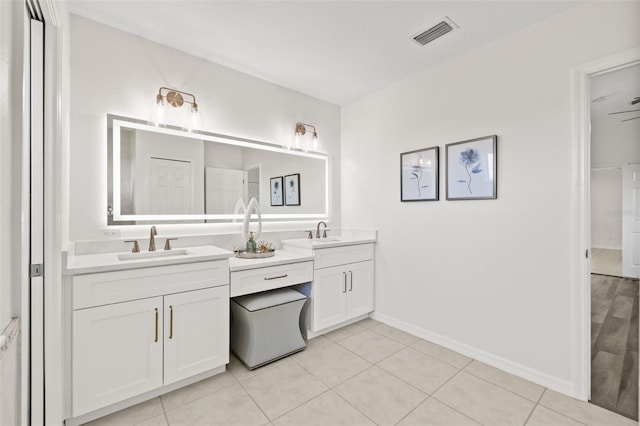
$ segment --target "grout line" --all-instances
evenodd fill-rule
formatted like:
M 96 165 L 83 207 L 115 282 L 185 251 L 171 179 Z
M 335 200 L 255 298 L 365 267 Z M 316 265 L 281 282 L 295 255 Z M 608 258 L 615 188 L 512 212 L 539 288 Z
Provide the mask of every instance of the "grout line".
M 449 408 L 459 414 L 469 419 L 475 423 L 479 425 L 481 425 L 480 421 L 475 419 L 464 413 L 455 408 L 443 401 L 437 398 L 436 396 L 432 395 L 431 398 L 435 400 Z
M 477 375 L 465 370 L 469 363 L 461 369 L 466 373 L 487 383 L 495 386 L 501 389 L 511 393 L 515 395 L 528 401 L 533 402 L 537 405 L 538 402 L 544 393 L 545 387 L 542 386 L 521 378 L 498 368 L 489 366 L 489 367 L 494 368 L 506 374 L 512 375 L 514 377 L 532 384 L 543 388 L 543 392 L 539 396 L 537 401 L 533 400 L 522 395 L 502 385 L 485 378 Z
M 461 372 L 462 372 L 463 369 L 460 369 L 455 373 L 448 379 L 434 390 L 431 395 L 433 396 L 443 387 L 448 383 Z
M 404 420 L 412 414 L 421 406 L 427 401 L 431 398 L 432 398 L 431 395 L 427 394 L 427 398 L 424 400 L 414 408 L 411 410 L 396 423 L 397 424 L 401 423 Z
M 163 410 L 163 414 L 167 425 L 170 425 L 167 414 L 167 410 L 165 408 L 164 403 L 161 397 L 162 396 L 159 396 L 160 402 Z
M 372 423 L 377 425 L 377 423 L 366 414 L 359 409 L 355 406 L 349 401 L 336 391 L 332 390 L 336 395 L 361 414 L 366 418 L 370 420 Z
M 381 323 L 380 325 L 377 325 L 371 328 L 370 330 L 384 337 L 403 345 L 407 347 L 415 343 L 420 340 L 420 338 L 411 334 L 390 326 L 386 324 Z M 412 341 L 413 342 L 407 343 L 403 342 L 386 335 L 374 329 L 378 328 L 382 326 L 385 326 L 392 329 L 399 331 L 398 332 L 406 334 L 410 336 L 415 337 L 416 340 Z
M 270 421 L 270 423 L 272 423 L 277 420 L 298 409 L 317 398 L 327 393 L 333 391 L 329 388 L 326 389 L 326 390 L 308 400 L 303 402 L 287 411 L 278 416 L 273 419 L 269 419 L 268 415 L 267 417 Z
M 242 383 L 238 380 L 238 384 L 242 389 L 264 416 L 268 421 L 268 425 L 272 423 L 272 421 L 268 415 L 266 414 L 262 408 L 253 397 L 247 390 Z

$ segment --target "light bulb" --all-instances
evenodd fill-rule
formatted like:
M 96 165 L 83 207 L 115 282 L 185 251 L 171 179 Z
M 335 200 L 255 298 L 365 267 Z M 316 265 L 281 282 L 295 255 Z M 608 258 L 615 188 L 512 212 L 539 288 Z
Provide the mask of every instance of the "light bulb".
M 157 126 L 163 123 L 165 112 L 165 106 L 164 101 L 161 95 L 158 95 L 156 101 L 154 118 L 153 120 Z
M 198 111 L 197 106 L 193 106 L 191 109 L 189 116 L 188 121 L 187 127 L 189 132 L 193 131 L 195 129 L 199 129 L 201 126 L 200 119 L 200 115 Z

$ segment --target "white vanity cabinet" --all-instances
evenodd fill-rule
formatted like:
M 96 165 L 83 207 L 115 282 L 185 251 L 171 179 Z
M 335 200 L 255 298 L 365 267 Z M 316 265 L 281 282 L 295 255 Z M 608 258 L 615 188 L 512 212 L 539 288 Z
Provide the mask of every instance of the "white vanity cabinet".
M 163 360 L 161 311 L 162 307 L 162 297 L 157 297 L 79 310 L 73 313 L 73 353 L 72 357 L 73 393 L 73 415 L 77 416 L 162 386 L 162 368 Z
M 314 276 L 312 290 L 312 296 L 313 304 L 310 317 L 310 331 L 316 332 L 368 313 L 373 311 L 374 304 L 374 277 L 373 244 L 356 245 L 318 249 L 314 249 Z
M 229 351 L 229 286 L 223 286 L 175 294 L 164 297 L 164 384 L 172 383 L 228 363 Z
M 154 267 L 74 276 L 72 280 L 73 288 L 72 339 L 72 416 L 76 417 L 225 365 L 228 361 L 229 323 L 229 285 L 228 260 Z

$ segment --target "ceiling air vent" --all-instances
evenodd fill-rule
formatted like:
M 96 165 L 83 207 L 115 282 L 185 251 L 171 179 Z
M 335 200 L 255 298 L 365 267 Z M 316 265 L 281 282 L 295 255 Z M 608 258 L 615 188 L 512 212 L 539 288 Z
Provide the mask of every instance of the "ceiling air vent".
M 444 20 L 425 31 L 413 37 L 416 42 L 423 46 L 427 44 L 449 32 L 458 27 L 450 19 L 446 18 Z

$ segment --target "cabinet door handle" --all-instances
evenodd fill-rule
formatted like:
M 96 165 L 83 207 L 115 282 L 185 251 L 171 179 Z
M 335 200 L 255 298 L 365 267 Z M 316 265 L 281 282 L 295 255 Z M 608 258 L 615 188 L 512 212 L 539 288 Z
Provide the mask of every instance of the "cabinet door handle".
M 172 339 L 173 335 L 173 309 L 171 305 L 170 308 L 170 324 L 169 339 Z
M 283 275 L 271 277 L 265 277 L 264 280 L 272 280 L 277 279 L 284 278 L 288 277 L 288 274 L 285 274 Z
M 343 274 L 343 293 L 346 293 L 347 291 L 347 276 L 346 272 L 342 272 Z
M 155 337 L 154 342 L 158 342 L 158 337 L 159 327 L 158 320 L 159 322 L 159 317 L 158 308 L 155 308 Z
M 352 291 L 353 289 L 353 272 L 351 271 L 349 271 L 350 280 L 350 284 L 349 291 Z

